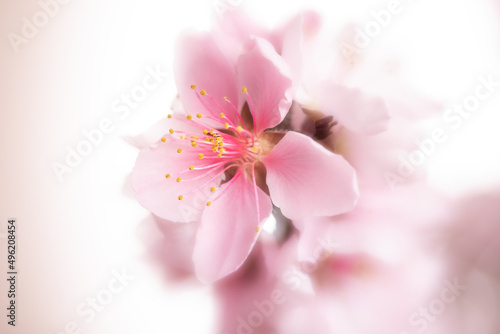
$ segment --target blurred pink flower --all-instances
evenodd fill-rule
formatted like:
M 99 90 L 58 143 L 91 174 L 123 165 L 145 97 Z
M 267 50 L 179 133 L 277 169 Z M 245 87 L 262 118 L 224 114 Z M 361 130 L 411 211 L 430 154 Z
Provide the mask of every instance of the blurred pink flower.
M 358 196 L 354 169 L 340 156 L 327 150 L 307 136 L 294 132 L 279 132 L 272 129 L 283 121 L 291 105 L 292 80 L 287 65 L 266 40 L 253 38 L 235 62 L 229 62 L 208 33 L 187 32 L 179 40 L 174 68 L 182 109 L 193 114 L 183 115 L 175 113 L 162 122 L 164 136 L 154 144 L 141 150 L 132 174 L 132 182 L 138 201 L 146 208 L 161 218 L 175 222 L 201 221 L 196 238 L 193 259 L 197 276 L 203 282 L 215 281 L 236 270 L 245 260 L 257 239 L 260 231 L 259 225 L 270 215 L 272 208 L 271 199 L 290 220 L 311 216 L 335 215 L 353 209 Z

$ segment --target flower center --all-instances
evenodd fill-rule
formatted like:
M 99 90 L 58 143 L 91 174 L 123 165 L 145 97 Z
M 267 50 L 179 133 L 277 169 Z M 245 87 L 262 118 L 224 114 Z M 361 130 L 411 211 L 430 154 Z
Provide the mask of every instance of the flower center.
M 211 96 L 204 90 L 196 92 L 196 86 L 192 85 L 191 87 L 205 110 L 195 114 L 189 114 L 184 117 L 169 114 L 167 118 L 174 118 L 189 125 L 193 130 L 188 131 L 172 129 L 169 130 L 169 138 L 163 137 L 161 142 L 179 142 L 182 147 L 177 149 L 177 154 L 193 154 L 198 156 L 198 163 L 190 165 L 175 175 L 165 174 L 166 179 L 173 177 L 177 183 L 209 178 L 199 186 L 189 191 L 192 192 L 208 187 L 212 193 L 217 190 L 213 184 L 220 176 L 230 169 L 235 170 L 231 179 L 227 181 L 228 185 L 213 201 L 217 200 L 231 185 L 242 173 L 246 172 L 247 176 L 252 179 L 257 197 L 257 187 L 255 179 L 255 165 L 259 160 L 260 156 L 269 153 L 272 148 L 263 133 L 258 137 L 255 127 L 250 131 L 246 125 L 236 107 L 228 98 L 224 96 L 224 101 L 230 105 L 230 109 L 233 114 L 231 118 L 227 116 L 223 107 Z M 253 107 L 247 88 L 243 86 L 242 91 L 247 95 L 252 116 L 254 116 Z M 191 171 L 205 171 L 191 178 L 183 176 Z M 182 200 L 186 194 L 179 194 L 177 199 Z M 217 112 L 210 107 L 208 101 L 217 108 Z M 190 145 L 186 145 L 186 141 L 190 142 Z M 212 202 L 205 203 L 210 206 Z

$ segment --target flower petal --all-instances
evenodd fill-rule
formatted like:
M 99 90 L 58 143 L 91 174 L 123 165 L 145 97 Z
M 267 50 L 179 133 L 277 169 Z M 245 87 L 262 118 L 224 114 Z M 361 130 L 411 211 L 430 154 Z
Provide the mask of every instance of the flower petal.
M 279 124 L 285 117 L 292 103 L 292 81 L 289 67 L 269 42 L 259 38 L 254 38 L 249 52 L 239 57 L 237 64 L 238 78 L 240 86 L 248 88 L 248 94 L 253 104 L 254 110 L 254 120 L 256 132 L 261 132 L 268 128 L 271 128 Z
M 179 281 L 187 279 L 191 279 L 194 275 L 194 267 L 191 259 L 194 246 L 196 232 L 199 225 L 198 222 L 183 224 L 174 223 L 160 218 L 154 215 L 150 215 L 140 223 L 139 229 L 139 236 L 148 250 L 148 258 L 154 261 L 157 266 L 161 268 L 167 280 Z
M 240 267 L 250 252 L 260 233 L 255 228 L 269 216 L 272 210 L 272 205 L 269 197 L 261 190 L 257 188 L 260 217 L 258 219 L 256 200 L 253 185 L 244 174 L 240 174 L 233 183 L 229 182 L 221 187 L 219 191 L 223 191 L 229 186 L 225 194 L 214 202 L 211 206 L 206 208 L 202 217 L 202 222 L 197 234 L 196 246 L 194 250 L 193 259 L 197 276 L 202 281 L 208 283 L 215 281 L 231 273 Z
M 321 111 L 329 115 L 333 115 L 341 124 L 350 130 L 359 134 L 374 135 L 382 132 L 387 129 L 390 117 L 387 105 L 381 98 L 368 95 L 358 88 L 351 88 L 331 82 L 325 82 L 322 86 L 319 98 L 319 104 Z
M 204 90 L 212 97 L 213 97 L 222 108 L 225 115 L 235 123 L 238 118 L 233 108 L 229 104 L 224 101 L 224 96 L 237 105 L 239 96 L 234 73 L 234 68 L 217 46 L 210 34 L 205 32 L 204 33 L 189 31 L 183 34 L 178 40 L 177 45 L 174 63 L 175 79 L 181 101 L 183 106 L 187 113 L 196 113 L 200 112 L 204 113 L 206 109 L 196 96 L 196 94 L 190 86 L 195 85 L 197 91 Z M 201 98 L 213 112 L 217 115 L 221 112 L 218 106 L 206 96 Z
M 304 62 L 304 58 L 306 55 L 304 51 L 312 48 L 311 43 L 314 38 L 317 34 L 322 24 L 320 15 L 313 11 L 303 11 L 294 17 L 285 24 L 283 28 L 279 29 L 276 33 L 276 39 L 282 42 L 280 53 L 290 68 L 292 73 L 294 88 L 294 93 L 298 90 L 302 77 Z
M 135 191 L 137 200 L 147 209 L 161 218 L 175 222 L 190 222 L 199 220 L 207 199 L 211 195 L 209 187 L 219 185 L 223 176 L 218 176 L 199 191 L 192 191 L 200 186 L 222 171 L 222 167 L 214 168 L 212 173 L 203 177 L 201 175 L 206 174 L 208 170 L 189 170 L 189 166 L 200 166 L 200 160 L 196 154 L 188 151 L 192 148 L 189 141 L 173 141 L 170 136 L 165 136 L 168 140 L 164 143 L 160 141 L 153 145 L 141 150 L 132 173 L 132 184 Z M 179 148 L 183 149 L 183 153 L 176 153 Z M 183 178 L 180 182 L 176 182 L 177 177 Z M 184 196 L 182 200 L 178 200 L 180 195 Z M 201 177 L 196 180 L 190 180 L 196 177 Z M 168 180 L 165 174 L 170 174 Z
M 212 34 L 222 52 L 232 61 L 236 62 L 241 53 L 244 51 L 246 46 L 253 36 L 261 37 L 273 43 L 271 31 L 253 19 L 256 18 L 250 14 L 247 10 L 240 7 L 238 8 L 234 8 L 226 4 L 225 6 L 231 7 L 231 10 L 224 11 L 220 17 L 216 20 L 212 30 Z
M 297 219 L 309 216 L 323 216 L 334 215 L 349 211 L 355 206 L 358 196 L 357 182 L 354 169 L 346 162 L 342 156 L 330 152 L 308 137 L 295 132 L 288 132 L 269 154 L 261 159 L 267 170 L 266 180 L 273 203 L 281 209 L 283 214 L 290 219 Z

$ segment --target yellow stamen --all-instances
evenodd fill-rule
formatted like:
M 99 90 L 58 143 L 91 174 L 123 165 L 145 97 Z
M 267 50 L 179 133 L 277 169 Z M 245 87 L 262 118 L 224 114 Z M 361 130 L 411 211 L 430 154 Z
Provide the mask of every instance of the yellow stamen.
M 195 86 L 194 84 L 190 86 L 192 88 L 190 89 L 194 89 L 192 90 L 196 89 L 196 84 Z
M 220 159 L 222 157 L 222 153 L 220 153 L 217 155 Z
M 180 147 L 178 150 L 177 148 L 177 153 L 181 153 L 182 151 L 182 150 Z
M 214 192 L 216 189 L 216 187 L 212 187 L 210 188 L 211 192 Z
M 176 180 L 178 183 L 182 180 L 179 176 Z
M 179 200 L 182 200 L 183 198 L 182 194 L 181 196 L 180 194 L 178 197 Z
M 194 166 L 190 166 L 189 169 L 189 170 L 193 170 L 194 168 Z
M 256 227 L 255 230 L 257 232 L 261 231 L 260 230 L 260 227 Z
M 187 115 L 186 119 L 187 118 L 189 120 L 193 119 L 192 118 L 192 115 Z
M 175 131 L 173 129 L 169 129 L 170 134 L 174 134 Z
M 203 159 L 204 158 L 204 154 L 200 153 L 199 153 L 198 157 L 200 158 L 198 159 Z
M 258 149 L 259 150 L 256 146 L 253 146 L 252 149 L 254 153 L 258 153 Z
M 237 126 L 236 130 L 239 132 L 241 132 L 243 130 L 242 126 Z
M 209 201 L 205 204 L 208 206 L 212 205 L 211 204 L 211 202 Z
M 166 174 L 165 176 L 167 179 L 171 177 L 171 175 L 170 174 Z
M 210 129 L 209 132 L 211 135 L 214 135 L 213 129 Z
M 164 137 L 162 137 L 161 140 L 164 144 L 166 142 L 166 138 Z
M 243 93 L 247 93 L 248 89 L 247 91 L 247 87 L 242 87 L 242 91 Z
M 208 130 L 204 129 L 203 132 L 204 135 L 207 135 L 208 134 Z
M 197 143 L 195 141 L 191 141 L 192 148 L 193 147 L 197 147 Z
M 183 136 L 182 134 L 180 137 L 181 140 L 184 140 L 185 138 L 184 134 Z
M 225 114 L 224 113 L 220 113 L 220 118 L 225 118 Z
M 200 93 L 202 96 L 206 95 L 206 91 L 205 90 L 201 90 Z
M 167 117 L 170 119 L 172 118 L 172 115 L 170 114 L 169 113 Z
M 229 127 L 229 123 L 225 123 L 224 125 L 227 130 Z
M 201 119 L 202 118 L 202 114 L 201 113 L 197 113 L 196 116 L 197 118 Z
M 191 136 L 192 139 L 199 139 L 199 137 L 197 136 Z

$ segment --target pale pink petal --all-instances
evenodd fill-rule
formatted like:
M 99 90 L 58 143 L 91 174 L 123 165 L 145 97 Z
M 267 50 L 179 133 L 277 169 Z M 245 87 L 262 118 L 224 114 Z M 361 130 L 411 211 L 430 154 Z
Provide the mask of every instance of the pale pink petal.
M 137 230 L 138 236 L 143 242 L 148 251 L 148 258 L 161 269 L 168 281 L 176 281 L 194 278 L 194 267 L 192 261 L 192 254 L 194 247 L 195 236 L 199 224 L 196 222 L 185 224 L 179 224 L 162 219 L 154 215 L 150 215 L 140 223 Z
M 292 81 L 289 67 L 285 62 L 276 52 L 270 43 L 260 38 L 255 38 L 252 42 L 253 44 L 249 52 L 239 57 L 237 65 L 239 82 L 240 86 L 248 88 L 248 94 L 253 104 L 256 129 L 259 132 L 277 125 L 284 119 L 292 103 Z
M 199 220 L 207 198 L 210 194 L 210 187 L 220 184 L 222 176 L 217 177 L 197 191 L 193 191 L 208 181 L 223 168 L 214 169 L 213 173 L 192 181 L 189 180 L 207 173 L 207 170 L 189 170 L 190 166 L 199 166 L 201 162 L 197 155 L 188 151 L 192 148 L 189 141 L 172 141 L 168 135 L 164 135 L 168 140 L 164 143 L 160 141 L 153 145 L 141 150 L 132 173 L 132 184 L 135 191 L 137 200 L 147 209 L 161 218 L 176 222 L 190 222 Z M 179 148 L 183 149 L 183 153 L 176 153 Z M 176 182 L 177 177 L 181 177 L 182 181 Z M 179 194 L 183 196 L 182 200 L 178 199 Z M 166 174 L 170 174 L 170 178 L 166 179 Z
M 303 68 L 304 64 L 305 48 L 311 48 L 310 42 L 317 34 L 321 26 L 321 18 L 319 14 L 313 11 L 304 11 L 296 16 L 286 23 L 282 29 L 278 29 L 275 33 L 276 39 L 280 41 L 281 46 L 277 49 L 291 69 L 294 86 L 294 92 L 296 92 L 301 81 Z
M 294 132 L 288 132 L 274 148 L 270 154 L 261 158 L 267 170 L 267 183 L 274 204 L 280 208 L 285 216 L 291 219 L 297 219 L 309 216 L 322 216 L 335 215 L 351 210 L 355 206 L 358 196 L 357 182 L 354 169 L 346 162 L 342 156 L 330 152 L 308 137 Z
M 258 215 L 257 202 L 255 197 L 253 184 L 249 181 L 245 175 L 240 175 L 223 195 L 208 207 L 204 211 L 200 228 L 197 234 L 196 245 L 194 250 L 193 259 L 197 276 L 202 281 L 208 283 L 215 281 L 231 273 L 240 267 L 250 252 L 259 234 L 256 229 L 260 223 L 268 217 L 273 209 L 269 197 L 261 189 L 257 189 L 260 216 Z M 228 187 L 229 183 L 225 183 L 214 195 Z
M 326 82 L 321 85 L 321 91 L 319 95 L 319 104 L 320 110 L 326 114 L 334 116 L 339 123 L 354 132 L 369 135 L 374 135 L 382 132 L 387 129 L 390 117 L 387 105 L 381 98 L 368 95 L 358 88 L 351 88 L 331 82 Z
M 223 100 L 226 97 L 237 105 L 239 96 L 233 67 L 218 47 L 209 33 L 188 31 L 183 34 L 179 39 L 177 43 L 174 64 L 174 69 L 176 85 L 178 89 L 180 99 L 186 112 L 193 114 L 199 113 L 211 115 L 210 114 L 196 96 L 195 91 L 191 88 L 191 84 L 196 86 L 196 91 L 205 90 L 222 108 L 227 117 L 234 121 L 238 119 L 237 115 L 231 106 Z M 202 100 L 206 103 L 210 110 L 214 111 L 215 115 L 219 115 L 221 111 L 217 105 L 206 96 L 202 96 Z
M 283 58 L 290 68 L 293 80 L 293 91 L 295 92 L 298 88 L 301 82 L 303 61 L 303 33 L 302 29 L 303 19 L 301 16 L 297 16 L 290 24 L 284 32 L 282 37 L 283 39 L 281 54 Z
M 252 37 L 255 36 L 270 40 L 272 35 L 270 31 L 260 24 L 255 19 L 248 11 L 240 7 L 235 8 L 230 5 L 221 2 L 219 12 L 216 5 L 216 11 L 219 15 L 212 29 L 214 38 L 222 52 L 232 61 L 236 62 L 240 54 L 244 53 L 245 48 Z

